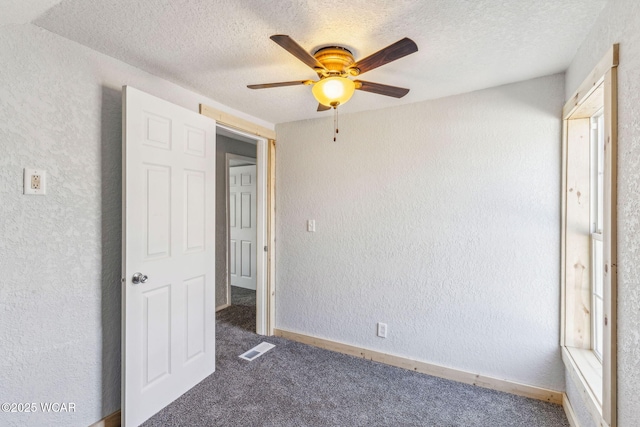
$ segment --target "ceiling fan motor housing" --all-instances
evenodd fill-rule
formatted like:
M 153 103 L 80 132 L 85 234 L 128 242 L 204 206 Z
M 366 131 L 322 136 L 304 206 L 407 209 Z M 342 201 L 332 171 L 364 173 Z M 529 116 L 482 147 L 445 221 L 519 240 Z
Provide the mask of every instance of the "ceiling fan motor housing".
M 314 57 L 327 69 L 315 69 L 319 76 L 320 77 L 338 76 L 345 77 L 350 74 L 349 72 L 349 68 L 355 61 L 351 52 L 346 48 L 338 46 L 327 46 L 329 47 L 324 47 L 315 52 Z

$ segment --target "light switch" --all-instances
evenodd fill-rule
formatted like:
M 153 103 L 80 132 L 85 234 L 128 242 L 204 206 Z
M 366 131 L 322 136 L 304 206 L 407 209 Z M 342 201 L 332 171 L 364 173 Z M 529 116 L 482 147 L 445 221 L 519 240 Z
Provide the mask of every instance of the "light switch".
M 377 336 L 382 338 L 386 338 L 387 336 L 387 324 L 385 323 L 378 322 L 377 325 Z
M 310 232 L 315 232 L 315 220 L 311 220 L 311 219 L 307 221 L 307 231 Z
M 39 169 L 30 169 L 24 168 L 23 187 L 23 191 L 25 195 L 46 195 L 46 171 Z

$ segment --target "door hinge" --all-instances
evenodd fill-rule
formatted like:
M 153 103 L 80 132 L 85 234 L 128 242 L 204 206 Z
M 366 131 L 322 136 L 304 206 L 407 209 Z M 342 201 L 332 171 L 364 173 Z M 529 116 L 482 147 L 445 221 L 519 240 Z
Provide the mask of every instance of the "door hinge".
M 266 246 L 264 246 L 264 252 L 268 252 L 268 247 Z

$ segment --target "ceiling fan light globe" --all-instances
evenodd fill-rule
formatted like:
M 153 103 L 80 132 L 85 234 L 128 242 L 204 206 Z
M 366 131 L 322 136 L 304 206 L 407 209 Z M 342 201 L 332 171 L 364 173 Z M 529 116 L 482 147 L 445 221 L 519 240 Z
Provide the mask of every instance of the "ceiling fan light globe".
M 313 95 L 320 104 L 331 107 L 333 105 L 341 105 L 347 102 L 352 96 L 355 90 L 355 83 L 351 80 L 345 77 L 328 77 L 321 80 L 314 84 L 312 91 Z

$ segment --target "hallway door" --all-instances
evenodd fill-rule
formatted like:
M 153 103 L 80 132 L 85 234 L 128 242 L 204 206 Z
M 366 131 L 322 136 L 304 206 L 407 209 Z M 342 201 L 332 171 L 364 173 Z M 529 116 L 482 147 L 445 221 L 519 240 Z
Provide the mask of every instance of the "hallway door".
M 229 219 L 230 241 L 229 247 L 230 257 L 230 269 L 231 285 L 249 289 L 256 290 L 256 242 L 257 238 L 256 215 L 256 165 L 249 165 L 229 167 Z

